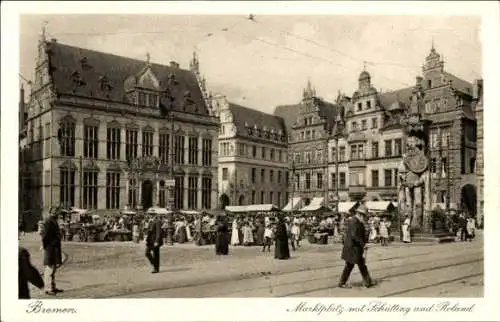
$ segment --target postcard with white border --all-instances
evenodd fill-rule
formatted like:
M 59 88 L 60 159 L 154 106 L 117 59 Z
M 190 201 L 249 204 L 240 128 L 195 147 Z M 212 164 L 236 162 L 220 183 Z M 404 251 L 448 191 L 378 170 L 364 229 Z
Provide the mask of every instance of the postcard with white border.
M 2 5 L 1 284 L 1 321 L 388 321 L 474 321 L 497 320 L 499 218 L 498 111 L 500 8 L 497 2 L 333 2 L 10 2 Z

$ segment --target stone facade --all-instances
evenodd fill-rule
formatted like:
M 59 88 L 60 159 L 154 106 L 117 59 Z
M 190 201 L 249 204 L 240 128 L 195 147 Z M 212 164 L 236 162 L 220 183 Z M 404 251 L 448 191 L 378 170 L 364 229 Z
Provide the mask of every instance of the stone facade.
M 199 83 L 198 63 L 195 56 L 189 70 L 182 70 L 174 61 L 167 66 L 150 63 L 149 56 L 146 61 L 139 61 L 66 45 L 42 39 L 39 44 L 39 53 L 36 68 L 36 79 L 32 87 L 25 125 L 27 129 L 27 151 L 25 161 L 28 199 L 24 201 L 27 208 L 39 213 L 59 204 L 102 210 L 120 209 L 127 205 L 134 207 L 173 204 L 175 209 L 212 209 L 217 207 L 218 139 L 219 123 L 208 105 L 204 85 Z M 167 192 L 172 180 L 176 180 L 172 195 Z
M 229 205 L 272 204 L 282 208 L 288 198 L 288 165 L 286 129 L 282 118 L 244 107 L 227 101 L 224 96 L 214 97 L 213 107 L 218 111 L 221 124 L 219 136 L 219 155 L 218 159 L 219 169 L 218 179 L 219 185 L 219 201 L 222 207 Z
M 476 171 L 478 192 L 477 197 L 477 215 L 478 223 L 483 224 L 484 220 L 484 151 L 484 129 L 483 106 L 483 80 L 477 80 L 474 85 L 474 107 L 477 125 L 477 156 Z

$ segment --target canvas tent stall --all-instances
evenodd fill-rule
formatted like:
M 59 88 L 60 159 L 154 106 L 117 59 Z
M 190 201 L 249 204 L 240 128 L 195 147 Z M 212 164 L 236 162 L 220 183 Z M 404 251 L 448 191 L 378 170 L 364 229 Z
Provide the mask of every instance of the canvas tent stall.
M 339 202 L 337 212 L 340 214 L 347 214 L 351 213 L 359 206 L 359 202 Z
M 367 201 L 365 204 L 368 209 L 370 213 L 378 214 L 383 213 L 391 213 L 395 210 L 397 209 L 397 204 L 393 202 L 389 201 Z
M 278 207 L 272 204 L 255 204 L 257 205 L 235 206 L 226 206 L 225 209 L 227 212 L 235 214 L 254 213 L 264 213 L 277 211 L 281 210 Z
M 300 212 L 314 213 L 319 214 L 325 214 L 332 213 L 332 210 L 324 204 L 324 198 L 320 197 L 314 197 L 308 205 L 300 209 Z
M 303 201 L 301 197 L 293 197 L 295 198 L 291 198 L 289 201 L 282 210 L 282 211 L 286 212 L 290 212 L 299 210 L 301 207 L 302 209 Z
M 165 208 L 156 207 L 152 207 L 147 210 L 147 214 L 152 215 L 158 215 L 163 216 L 168 215 L 173 213 L 173 212 L 168 210 Z

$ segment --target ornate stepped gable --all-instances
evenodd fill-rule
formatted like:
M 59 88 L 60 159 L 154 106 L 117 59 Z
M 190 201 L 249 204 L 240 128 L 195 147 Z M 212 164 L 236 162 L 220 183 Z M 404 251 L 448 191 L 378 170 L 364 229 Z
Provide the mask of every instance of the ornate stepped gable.
M 131 92 L 136 89 L 143 90 L 147 93 L 155 93 L 159 95 L 159 108 L 165 107 L 170 108 L 172 101 L 174 110 L 181 112 L 186 112 L 206 116 L 210 114 L 203 94 L 198 83 L 197 77 L 194 72 L 180 68 L 174 62 L 167 66 L 96 51 L 85 49 L 63 44 L 53 41 L 47 41 L 46 46 L 49 57 L 51 78 L 53 81 L 55 92 L 59 95 L 77 96 L 103 100 L 108 100 L 137 106 L 137 101 L 132 99 Z
M 285 124 L 284 120 L 280 117 L 249 108 L 229 102 L 229 109 L 233 116 L 233 121 L 236 125 L 237 135 L 243 137 L 248 137 L 257 138 L 280 143 L 286 143 L 287 140 Z

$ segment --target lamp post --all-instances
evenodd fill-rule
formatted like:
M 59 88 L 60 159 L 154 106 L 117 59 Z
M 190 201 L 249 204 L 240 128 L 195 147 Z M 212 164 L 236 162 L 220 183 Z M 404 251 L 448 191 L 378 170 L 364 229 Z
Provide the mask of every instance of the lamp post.
M 167 219 L 166 239 L 167 245 L 173 245 L 174 226 L 173 221 L 173 212 L 175 204 L 174 195 L 175 184 L 174 169 L 174 160 L 175 156 L 174 145 L 174 117 L 172 108 L 174 107 L 172 103 L 168 116 L 171 125 L 170 134 L 170 142 L 169 146 L 170 158 L 170 170 L 169 168 L 170 178 L 174 182 L 173 186 L 171 180 L 168 187 L 169 193 L 169 207 L 170 213 Z
M 295 190 L 295 169 L 296 171 L 295 165 L 295 161 L 296 160 L 292 159 L 292 168 L 291 166 L 292 174 L 292 181 L 291 179 L 292 187 L 292 195 L 291 208 L 291 212 L 293 218 L 294 216 L 294 208 Z
M 335 142 L 335 196 L 336 214 L 339 215 L 339 191 L 340 187 L 339 182 L 340 182 L 339 177 L 339 140 L 345 136 L 344 129 L 344 122 L 338 113 L 335 122 L 335 127 L 333 135 Z

